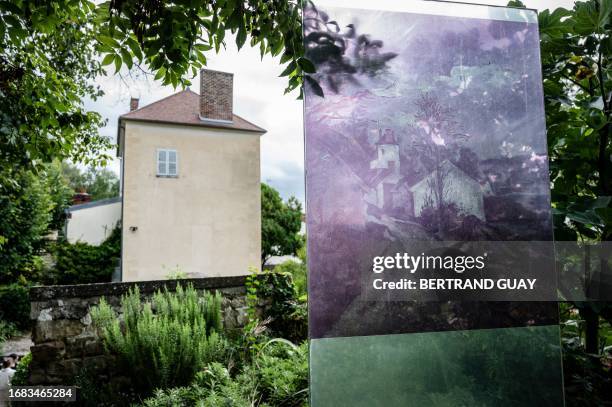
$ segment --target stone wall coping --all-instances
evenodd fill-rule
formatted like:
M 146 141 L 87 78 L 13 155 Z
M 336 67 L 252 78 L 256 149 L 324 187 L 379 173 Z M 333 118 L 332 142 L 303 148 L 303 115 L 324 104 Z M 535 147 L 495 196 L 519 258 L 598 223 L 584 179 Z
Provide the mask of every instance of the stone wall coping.
M 31 302 L 51 300 L 58 298 L 82 298 L 100 296 L 119 296 L 128 293 L 129 290 L 137 286 L 142 294 L 150 294 L 166 287 L 170 290 L 174 290 L 178 284 L 183 285 L 192 284 L 195 289 L 220 289 L 238 287 L 245 287 L 246 276 L 233 276 L 231 277 L 214 277 L 194 279 L 166 280 L 159 280 L 132 282 L 121 282 L 55 286 L 35 286 L 30 288 L 29 294 Z

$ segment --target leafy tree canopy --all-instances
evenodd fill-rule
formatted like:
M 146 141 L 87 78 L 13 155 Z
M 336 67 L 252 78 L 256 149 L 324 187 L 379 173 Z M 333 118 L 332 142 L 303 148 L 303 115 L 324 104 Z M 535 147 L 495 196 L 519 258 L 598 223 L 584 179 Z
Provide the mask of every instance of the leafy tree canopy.
M 0 195 L 0 235 L 4 240 L 0 254 L 0 284 L 15 282 L 20 278 L 32 281 L 39 281 L 42 265 L 38 256 L 45 243 L 44 237 L 53 219 L 54 203 L 45 180 L 27 171 L 21 171 L 15 174 L 17 184 Z
M 298 250 L 303 244 L 303 238 L 299 233 L 301 226 L 302 209 L 300 203 L 295 197 L 291 197 L 284 203 L 279 193 L 273 188 L 263 183 L 261 185 L 261 203 L 262 247 L 261 258 L 263 266 L 273 256 L 296 255 Z
M 125 0 L 97 4 L 87 0 L 36 1 L 12 0 L 0 2 L 0 139 L 0 170 L 19 165 L 35 168 L 44 162 L 69 158 L 74 162 L 103 163 L 109 158 L 104 154 L 110 143 L 97 132 L 103 121 L 99 114 L 85 110 L 82 101 L 88 98 L 95 99 L 102 93 L 93 83 L 93 78 L 104 73 L 103 66 L 110 65 L 118 72 L 121 67 L 147 69 L 166 85 L 189 86 L 188 74 L 195 75 L 198 69 L 206 64 L 206 51 L 218 52 L 226 43 L 227 32 L 233 33 L 239 49 L 247 43 L 259 47 L 262 55 L 280 56 L 282 75 L 288 78 L 287 92 L 300 87 L 303 73 L 314 73 L 314 67 L 303 55 L 301 32 L 301 0 L 225 0 L 194 2 L 172 2 Z M 3 182 L 12 177 L 1 171 Z
M 98 134 L 98 129 L 103 122 L 98 113 L 86 111 L 81 100 L 98 97 L 101 93 L 92 83 L 94 78 L 102 72 L 93 46 L 98 25 L 95 20 L 95 4 L 86 1 L 68 0 L 35 2 L 16 0 L 0 2 L 0 147 L 0 172 L 4 182 L 12 177 L 6 172 L 18 165 L 36 169 L 44 162 L 71 157 L 77 160 L 104 160 L 106 156 L 99 154 L 109 146 L 108 140 Z
M 62 175 L 72 191 L 72 194 L 84 191 L 88 193 L 93 201 L 97 200 L 115 197 L 119 196 L 119 179 L 114 172 L 106 168 L 92 166 L 84 170 L 74 165 L 67 163 L 62 163 L 61 171 Z
M 266 55 L 281 56 L 280 64 L 287 64 L 280 76 L 288 76 L 287 92 L 299 87 L 302 82 L 302 72 L 313 73 L 315 68 L 303 55 L 301 19 L 301 0 L 226 0 L 191 2 L 172 2 L 124 0 L 104 3 L 98 7 L 97 13 L 102 26 L 98 40 L 98 50 L 105 54 L 103 64 L 113 64 L 118 71 L 124 63 L 130 69 L 134 63 L 142 63 L 156 74 L 156 79 L 162 79 L 164 84 L 179 85 L 188 85 L 190 81 L 184 77 L 190 72 L 195 77 L 198 68 L 206 65 L 206 52 L 213 49 L 217 52 L 225 45 L 227 31 L 234 34 L 236 44 L 239 49 L 248 41 L 251 46 L 259 47 L 262 58 Z
M 609 240 L 611 231 L 612 217 L 612 167 L 610 163 L 610 147 L 612 111 L 612 0 L 591 0 L 576 3 L 573 10 L 558 9 L 552 12 L 545 10 L 539 16 L 548 137 L 551 171 L 553 205 L 555 210 L 555 231 L 557 240 L 574 240 L 581 236 L 588 239 Z
M 591 0 L 584 2 L 576 2 L 572 10 L 559 8 L 551 12 L 545 9 L 539 16 L 549 152 L 555 239 L 560 240 L 609 240 L 612 236 L 612 173 L 610 141 L 612 128 L 612 0 Z M 585 352 L 596 354 L 600 351 L 599 334 L 599 316 L 612 322 L 612 306 L 607 302 L 575 303 L 585 321 Z

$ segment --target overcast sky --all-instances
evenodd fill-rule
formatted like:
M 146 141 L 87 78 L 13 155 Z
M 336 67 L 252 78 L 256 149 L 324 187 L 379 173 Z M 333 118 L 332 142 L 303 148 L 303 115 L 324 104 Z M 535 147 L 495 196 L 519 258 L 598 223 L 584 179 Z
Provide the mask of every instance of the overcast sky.
M 302 103 L 296 99 L 297 91 L 287 95 L 283 94 L 287 78 L 278 78 L 279 74 L 282 70 L 278 64 L 278 60 L 268 56 L 261 60 L 258 49 L 251 49 L 246 46 L 239 53 L 233 43 L 229 42 L 227 48 L 218 55 L 208 54 L 208 68 L 234 73 L 234 112 L 268 130 L 261 140 L 261 172 L 262 180 L 279 190 L 285 199 L 292 195 L 304 202 Z M 90 101 L 86 103 L 88 109 L 98 111 L 108 122 L 101 132 L 115 140 L 118 116 L 129 110 L 129 97 L 140 97 L 140 107 L 178 91 L 170 87 L 163 87 L 149 76 L 122 72 L 121 77 L 114 75 L 99 78 L 98 82 L 106 95 L 95 102 Z M 574 0 L 525 0 L 524 3 L 531 8 L 541 9 L 562 7 L 571 8 Z M 507 5 L 507 0 L 492 0 L 484 1 L 473 0 L 464 2 L 498 5 Z M 109 167 L 119 173 L 119 164 L 116 159 Z M 195 79 L 192 89 L 199 92 L 199 79 Z

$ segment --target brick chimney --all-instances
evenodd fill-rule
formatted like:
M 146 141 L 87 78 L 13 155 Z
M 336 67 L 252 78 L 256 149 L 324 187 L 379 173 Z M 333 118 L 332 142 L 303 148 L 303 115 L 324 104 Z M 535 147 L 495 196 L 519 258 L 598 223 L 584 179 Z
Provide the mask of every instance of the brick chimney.
M 139 105 L 139 99 L 137 98 L 131 98 L 130 101 L 130 111 L 134 111 L 134 110 L 138 109 Z
M 233 74 L 229 73 L 202 69 L 200 73 L 200 120 L 228 122 L 233 122 Z
M 72 197 L 72 205 L 76 205 L 86 203 L 91 201 L 91 195 L 90 195 L 84 191 L 86 190 L 81 189 L 79 192 L 75 193 Z

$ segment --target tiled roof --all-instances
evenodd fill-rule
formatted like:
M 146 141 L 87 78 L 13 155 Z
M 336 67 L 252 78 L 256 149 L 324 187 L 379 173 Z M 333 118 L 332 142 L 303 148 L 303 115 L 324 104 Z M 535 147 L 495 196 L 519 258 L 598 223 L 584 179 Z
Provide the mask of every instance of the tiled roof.
M 85 203 L 73 205 L 65 209 L 65 212 L 73 212 L 77 210 L 85 209 L 99 206 L 111 204 L 121 202 L 122 198 L 120 197 L 111 197 L 113 198 L 99 199 L 101 200 L 92 201 Z
M 186 89 L 143 107 L 120 116 L 120 120 L 130 120 L 163 123 L 191 125 L 218 128 L 224 128 L 262 133 L 266 133 L 266 130 L 234 114 L 232 123 L 217 122 L 201 120 L 199 115 L 200 109 L 200 95 L 188 89 Z

